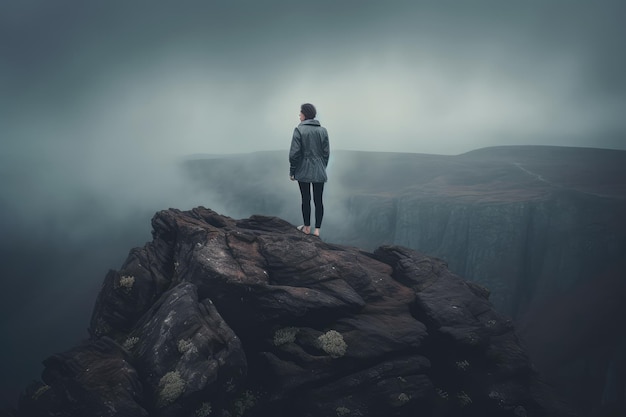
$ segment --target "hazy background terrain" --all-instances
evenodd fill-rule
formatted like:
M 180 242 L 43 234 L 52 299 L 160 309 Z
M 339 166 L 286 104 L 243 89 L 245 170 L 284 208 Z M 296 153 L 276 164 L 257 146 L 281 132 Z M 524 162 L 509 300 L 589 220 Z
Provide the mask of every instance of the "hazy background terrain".
M 201 204 L 235 217 L 246 209 L 227 205 L 184 181 L 178 162 L 186 155 L 286 150 L 302 103 L 308 101 L 317 105 L 321 123 L 329 128 L 332 149 L 456 154 L 491 145 L 540 144 L 626 149 L 626 106 L 625 3 L 621 1 L 504 1 L 438 2 L 346 0 L 296 3 L 283 1 L 126 2 L 112 1 L 90 4 L 76 0 L 43 1 L 5 0 L 0 5 L 0 275 L 2 281 L 0 327 L 4 342 L 0 348 L 3 399 L 11 397 L 40 371 L 39 361 L 84 336 L 96 292 L 108 268 L 118 268 L 130 248 L 150 239 L 149 219 L 155 211 L 166 207 L 189 208 Z M 285 187 L 291 187 L 285 161 Z

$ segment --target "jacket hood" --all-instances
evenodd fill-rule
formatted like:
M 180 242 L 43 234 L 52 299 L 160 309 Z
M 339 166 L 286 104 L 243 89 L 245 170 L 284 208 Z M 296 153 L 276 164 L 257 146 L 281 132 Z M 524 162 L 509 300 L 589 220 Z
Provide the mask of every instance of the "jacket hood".
M 306 119 L 299 124 L 302 125 L 311 125 L 320 126 L 320 122 L 318 120 L 314 119 Z

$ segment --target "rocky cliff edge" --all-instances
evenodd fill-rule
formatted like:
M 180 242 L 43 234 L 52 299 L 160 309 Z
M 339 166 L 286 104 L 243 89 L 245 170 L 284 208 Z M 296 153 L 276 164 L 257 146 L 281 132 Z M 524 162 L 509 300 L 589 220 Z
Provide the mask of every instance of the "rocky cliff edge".
M 305 417 L 330 416 L 573 416 L 536 374 L 509 320 L 494 310 L 488 299 L 489 291 L 452 273 L 442 261 L 399 246 L 383 246 L 370 253 L 351 247 L 334 245 L 295 230 L 294 226 L 279 218 L 259 216 L 236 220 L 202 207 L 185 212 L 173 209 L 157 212 L 152 221 L 154 239 L 143 247 L 133 249 L 119 271 L 109 271 L 98 296 L 91 320 L 89 341 L 45 360 L 42 381 L 29 386 L 20 398 L 18 416 L 301 416 Z

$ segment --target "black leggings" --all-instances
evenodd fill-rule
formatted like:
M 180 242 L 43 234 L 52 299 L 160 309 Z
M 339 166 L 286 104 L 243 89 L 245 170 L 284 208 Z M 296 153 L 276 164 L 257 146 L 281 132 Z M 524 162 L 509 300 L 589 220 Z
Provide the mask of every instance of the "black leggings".
M 310 226 L 311 214 L 311 183 L 313 188 L 313 194 L 315 209 L 315 227 L 320 229 L 324 213 L 322 198 L 324 187 L 324 183 L 318 183 L 298 182 L 302 199 L 302 212 L 304 224 L 306 226 Z

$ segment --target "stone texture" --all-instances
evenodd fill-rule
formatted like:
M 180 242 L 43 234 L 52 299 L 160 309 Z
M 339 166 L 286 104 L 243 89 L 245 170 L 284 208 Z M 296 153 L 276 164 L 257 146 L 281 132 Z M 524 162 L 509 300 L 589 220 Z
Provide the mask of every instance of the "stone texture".
M 574 416 L 540 380 L 519 341 L 510 320 L 497 313 L 488 300 L 489 291 L 452 273 L 444 262 L 400 246 L 382 246 L 370 254 L 356 248 L 331 244 L 297 231 L 294 226 L 276 217 L 255 216 L 237 221 L 201 207 L 187 212 L 171 209 L 157 213 L 153 219 L 153 241 L 131 252 L 120 270 L 108 273 L 92 313 L 89 342 L 46 360 L 43 379 L 48 389 L 37 383 L 24 392 L 17 416 L 91 416 L 104 415 L 197 416 L 211 408 L 211 416 L 452 416 L 475 415 L 504 416 Z

